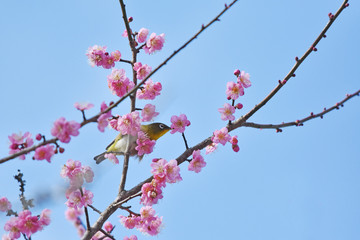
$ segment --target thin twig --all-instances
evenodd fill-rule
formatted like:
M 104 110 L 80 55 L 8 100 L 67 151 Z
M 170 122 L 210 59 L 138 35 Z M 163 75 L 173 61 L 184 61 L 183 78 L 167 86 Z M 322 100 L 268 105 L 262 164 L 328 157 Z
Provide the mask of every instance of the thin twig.
M 337 103 L 333 106 L 327 109 L 325 107 L 322 112 L 315 114 L 311 113 L 309 116 L 302 119 L 291 122 L 284 123 L 278 124 L 262 124 L 250 122 L 246 122 L 241 125 L 244 127 L 249 127 L 261 129 L 278 129 L 291 126 L 297 126 L 301 125 L 305 122 L 319 117 L 321 118 L 326 114 L 334 110 L 334 109 L 338 109 L 341 107 L 343 107 L 344 103 L 350 99 L 355 96 L 359 96 L 360 92 L 360 90 L 359 90 L 352 94 L 347 94 L 346 98 L 341 101 Z
M 90 204 L 88 204 L 88 208 L 89 207 L 95 211 L 96 212 L 100 214 L 101 214 L 101 211 L 96 208 Z

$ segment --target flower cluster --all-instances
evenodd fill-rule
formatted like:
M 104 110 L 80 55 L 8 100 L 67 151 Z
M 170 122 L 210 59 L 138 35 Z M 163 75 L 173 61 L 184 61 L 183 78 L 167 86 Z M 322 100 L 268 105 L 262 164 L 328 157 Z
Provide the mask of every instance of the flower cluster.
M 165 41 L 165 34 L 156 35 L 156 33 L 152 33 L 149 38 L 146 42 L 146 44 L 144 47 L 144 49 L 145 53 L 150 54 L 155 53 L 153 52 L 159 51 L 161 50 Z
M 136 78 L 139 80 L 143 80 L 151 71 L 151 67 L 146 64 L 142 65 L 142 63 L 140 62 L 136 62 L 134 65 L 133 69 L 135 70 L 137 74 Z
M 50 163 L 51 162 L 51 158 L 55 153 L 54 146 L 50 144 L 46 144 L 48 145 L 41 146 L 37 148 L 36 147 L 35 153 L 33 159 L 36 160 L 45 160 Z
M 151 165 L 152 169 L 151 171 L 154 177 L 152 181 L 148 183 L 143 184 L 141 191 L 142 191 L 140 202 L 141 203 L 146 206 L 150 206 L 157 203 L 159 199 L 163 198 L 162 192 L 162 188 L 166 187 L 166 183 L 175 183 L 181 181 L 182 179 L 180 175 L 180 169 L 178 165 L 176 160 L 171 160 L 168 162 L 164 159 L 154 159 Z
M 137 145 L 135 148 L 138 152 L 138 156 L 141 156 L 145 154 L 149 154 L 152 152 L 156 142 L 155 140 L 150 140 L 147 136 L 143 131 L 139 131 L 138 133 L 138 137 L 136 141 Z
M 51 212 L 49 209 L 45 209 L 41 212 L 40 216 L 32 216 L 32 215 L 31 211 L 27 210 L 25 210 L 19 213 L 17 217 L 12 217 L 5 223 L 4 230 L 10 233 L 6 236 L 7 235 L 3 236 L 3 240 L 4 238 L 13 239 L 17 239 L 21 237 L 21 233 L 27 236 L 27 238 L 30 238 L 32 234 L 33 234 L 39 231 L 43 230 L 44 226 L 46 226 L 50 224 L 50 216 Z
M 124 226 L 126 228 L 131 229 L 136 228 L 140 231 L 142 232 L 153 236 L 158 234 L 162 225 L 162 217 L 157 216 L 155 210 L 150 206 L 145 206 L 140 209 L 140 215 L 135 215 L 131 214 L 131 215 L 127 217 L 123 216 L 118 216 L 120 217 L 120 221 Z M 132 237 L 134 238 L 132 239 L 138 239 L 136 238 Z
M 129 134 L 133 136 L 137 136 L 137 134 L 140 130 L 141 126 L 141 121 L 139 116 L 139 112 L 135 111 L 133 112 L 132 112 L 122 116 L 123 117 L 118 116 L 118 117 L 119 118 L 110 120 L 110 126 L 121 133 L 122 135 L 126 135 Z
M 206 163 L 200 153 L 200 150 L 194 150 L 192 154 L 193 159 L 191 160 L 189 165 L 188 166 L 188 170 L 191 171 L 195 171 L 193 172 L 198 173 L 200 172 L 202 168 L 206 166 Z
M 99 131 L 104 132 L 106 126 L 107 127 L 109 123 L 109 121 L 108 119 L 112 117 L 112 115 L 111 110 L 106 113 L 101 114 L 98 118 L 97 120 L 98 126 Z M 108 107 L 106 103 L 104 102 L 102 102 L 100 110 L 101 110 L 101 112 L 105 111 Z
M 116 50 L 116 51 L 110 53 L 106 52 L 106 46 L 101 46 L 96 45 L 89 47 L 89 48 L 86 54 L 88 58 L 90 65 L 94 67 L 95 66 L 101 66 L 106 69 L 109 69 L 115 66 L 115 62 L 120 61 L 121 55 L 120 51 Z
M 160 82 L 155 82 L 155 83 L 150 79 L 148 79 L 145 83 L 142 88 L 137 90 L 137 94 L 136 95 L 138 99 L 153 100 L 154 100 L 156 96 L 160 95 L 160 91 L 162 90 L 162 86 Z
M 171 117 L 171 124 L 172 122 L 171 129 L 172 129 L 170 133 L 173 134 L 176 132 L 183 133 L 184 133 L 185 129 L 185 127 L 189 126 L 191 124 L 189 120 L 188 120 L 186 115 L 184 114 L 180 114 L 179 116 L 175 116 L 175 115 Z
M 9 149 L 10 148 L 9 154 L 13 154 L 18 152 L 24 149 L 32 146 L 34 142 L 32 138 L 31 137 L 31 133 L 27 132 L 23 133 L 25 134 L 20 133 L 18 134 L 14 133 L 8 137 L 10 141 Z M 23 160 L 25 159 L 25 155 L 23 155 L 19 156 L 20 159 Z
M 74 121 L 65 121 L 67 120 L 63 117 L 60 117 L 60 118 L 56 120 L 52 129 L 51 130 L 51 134 L 55 137 L 59 138 L 60 141 L 64 143 L 69 143 L 71 138 L 70 136 L 77 136 L 79 135 L 79 131 L 78 131 L 81 126 L 78 122 Z
M 108 86 L 111 91 L 113 94 L 119 96 L 117 97 L 122 97 L 130 91 L 135 85 L 132 81 L 131 82 L 127 76 L 126 78 L 126 73 L 124 69 L 113 69 L 110 75 L 107 76 Z
M 62 168 L 60 174 L 63 178 L 68 178 L 70 181 L 70 189 L 76 189 L 82 186 L 85 180 L 88 184 L 89 183 L 93 181 L 94 174 L 92 170 L 89 166 L 82 166 L 80 161 L 76 161 L 69 159 L 66 163 Z
M 235 136 L 231 137 L 228 132 L 228 128 L 224 127 L 223 128 L 219 130 L 215 130 L 211 139 L 213 143 L 207 147 L 207 153 L 213 152 L 215 150 L 218 143 L 224 145 L 228 142 L 230 142 L 232 145 L 232 149 L 236 152 L 240 151 L 239 150 L 238 141 L 237 136 Z
M 91 191 L 87 190 L 84 188 L 80 189 L 82 190 L 78 189 L 76 190 L 71 192 L 68 196 L 67 194 L 67 202 L 65 203 L 69 208 L 73 208 L 77 209 L 79 208 L 86 207 L 90 204 L 92 204 L 93 193 Z
M 141 113 L 142 118 L 142 122 L 145 122 L 153 120 L 153 118 L 154 118 L 159 115 L 159 112 L 156 112 L 155 109 L 155 105 L 150 104 L 146 104 L 142 110 Z

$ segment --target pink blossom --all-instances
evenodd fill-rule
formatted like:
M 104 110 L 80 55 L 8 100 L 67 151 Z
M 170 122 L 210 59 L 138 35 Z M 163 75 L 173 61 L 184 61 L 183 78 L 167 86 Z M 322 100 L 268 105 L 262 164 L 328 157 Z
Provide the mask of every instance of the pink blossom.
M 145 54 L 146 53 L 151 54 L 162 49 L 163 45 L 165 41 L 165 34 L 156 35 L 156 33 L 152 33 L 149 38 L 146 42 L 146 44 L 144 47 Z
M 119 96 L 117 97 L 122 97 L 127 93 L 134 87 L 134 83 L 127 78 L 126 75 L 125 70 L 123 69 L 113 69 L 111 74 L 107 76 L 108 80 L 108 86 L 111 91 L 113 94 Z
M 154 216 L 156 217 L 151 217 L 149 220 L 145 221 L 139 226 L 139 230 L 152 236 L 157 235 L 160 231 L 160 229 L 162 225 L 162 217 Z
M 121 57 L 121 54 L 119 50 L 117 50 L 111 53 L 112 58 L 113 56 L 114 61 L 120 61 Z
M 12 240 L 12 237 L 11 239 L 9 235 L 4 235 L 6 234 L 3 235 L 1 240 Z
M 137 36 L 137 41 L 140 43 L 142 43 L 146 41 L 149 31 L 149 30 L 145 28 L 141 28 L 138 33 Z
M 112 117 L 111 110 L 107 112 L 100 115 L 98 119 L 97 120 L 98 124 L 97 128 L 98 126 L 99 131 L 104 132 L 105 128 L 108 126 L 109 122 L 109 120 L 108 119 Z M 105 111 L 108 107 L 106 103 L 104 102 L 102 102 L 101 107 L 101 112 Z
M 92 203 L 93 194 L 91 191 L 87 190 L 84 188 L 82 188 L 82 190 L 83 194 L 81 194 L 80 190 L 76 190 L 71 193 L 68 197 L 68 201 L 65 203 L 68 207 L 75 208 L 81 208 L 85 206 L 85 207 Z
M 19 220 L 18 222 L 18 217 L 12 217 L 5 223 L 4 227 L 4 230 L 9 232 L 9 235 L 10 239 L 16 239 L 20 238 L 21 234 Z
M 167 163 L 168 162 L 164 159 L 153 159 L 152 163 L 151 164 L 151 172 L 156 180 L 158 181 L 156 182 L 166 181 L 166 171 L 165 167 Z
M 132 229 L 139 224 L 141 218 L 138 216 L 132 215 L 128 217 L 122 216 L 118 216 L 120 217 L 120 221 L 124 226 L 125 228 Z
M 112 226 L 111 222 L 108 221 L 104 223 L 104 227 L 105 231 L 110 232 L 113 230 L 113 224 Z
M 94 104 L 86 102 L 81 103 L 77 102 L 74 105 L 75 108 L 81 111 L 87 110 L 92 108 L 93 106 L 94 108 Z
M 137 236 L 136 235 L 132 235 L 129 237 L 125 236 L 123 240 L 138 240 Z
M 241 84 L 233 82 L 228 82 L 226 88 L 227 86 L 226 93 L 226 94 L 229 99 L 236 100 L 239 96 L 243 96 L 244 94 L 244 89 Z
M 37 216 L 31 216 L 31 212 L 28 210 L 24 210 L 18 214 L 18 224 L 20 231 L 28 237 L 29 237 L 33 234 L 42 229 L 42 227 L 39 221 Z
M 111 55 L 107 52 L 106 52 L 103 57 L 103 59 L 102 64 L 103 68 L 108 69 L 110 69 L 114 67 L 115 65 L 115 57 Z
M 206 166 L 206 163 L 200 153 L 200 150 L 194 150 L 192 156 L 193 158 L 188 166 L 188 170 L 190 171 L 194 171 L 194 172 L 198 173 L 200 172 L 202 168 Z
M 231 137 L 228 133 L 228 129 L 225 127 L 223 127 L 223 128 L 219 130 L 215 130 L 213 134 L 212 141 L 215 143 L 222 143 L 220 144 L 225 145 L 231 138 Z
M 97 66 L 102 66 L 105 57 L 106 49 L 108 47 L 104 46 L 103 47 L 101 46 L 95 45 L 91 47 L 90 46 L 86 54 L 88 58 L 89 62 L 89 63 L 92 67 Z
M 242 86 L 242 87 L 247 88 L 251 86 L 250 77 L 249 73 L 244 72 L 246 71 L 241 71 L 240 77 L 239 75 L 237 79 L 237 80 L 239 84 L 243 85 Z
M 81 186 L 84 182 L 84 179 L 87 183 L 92 182 L 94 174 L 92 170 L 89 166 L 81 166 L 81 162 L 79 161 L 75 161 L 70 159 L 65 163 L 67 164 L 62 167 L 60 174 L 63 178 L 69 178 L 70 182 L 71 189 L 75 189 Z
M 51 160 L 51 157 L 55 154 L 54 150 L 54 146 L 50 144 L 49 144 L 36 148 L 34 156 L 34 159 L 38 160 L 42 160 L 46 159 L 50 164 Z
M 237 145 L 238 143 L 237 135 L 234 136 L 233 135 L 229 141 L 232 145 Z
M 148 79 L 142 88 L 137 90 L 137 95 L 136 95 L 138 99 L 153 100 L 154 100 L 156 96 L 160 95 L 160 91 L 162 90 L 162 86 L 160 82 L 158 82 L 152 83 L 154 82 L 150 79 Z
M 155 109 L 155 105 L 150 104 L 146 104 L 142 110 L 141 113 L 143 123 L 144 122 L 150 121 L 154 119 L 153 118 L 159 115 L 159 112 L 156 112 Z
M 166 178 L 166 182 L 170 183 L 174 183 L 178 182 L 182 180 L 182 178 L 180 175 L 180 169 L 178 165 L 178 162 L 174 159 L 172 160 L 170 160 L 165 166 Z
M 10 149 L 9 154 L 13 154 L 18 152 L 33 145 L 33 138 L 32 140 L 31 135 L 29 132 L 25 132 L 23 136 L 21 132 L 18 134 L 13 133 L 12 135 L 8 136 L 10 143 L 9 147 Z M 18 157 L 22 160 L 26 159 L 25 158 L 25 155 L 22 155 Z
M 141 127 L 141 123 L 139 115 L 139 112 L 135 111 L 133 112 L 132 112 L 122 116 L 121 119 L 119 116 L 116 130 L 120 131 L 122 135 L 131 134 L 129 135 L 136 136 L 138 132 L 139 132 Z
M 143 206 L 140 210 L 140 212 L 141 220 L 145 221 L 149 220 L 153 217 L 154 217 L 156 213 L 154 209 L 150 206 Z
M 236 109 L 242 109 L 243 108 L 243 104 L 239 103 L 238 102 L 235 106 Z
M 136 62 L 134 65 L 133 69 L 137 72 L 137 76 L 136 76 L 138 80 L 143 80 L 151 71 L 151 67 L 146 64 L 142 65 L 142 63 L 140 62 Z
M 115 164 L 119 164 L 119 160 L 118 159 L 114 153 L 107 153 L 103 156 L 108 159 Z
M 176 132 L 184 133 L 183 132 L 185 131 L 185 127 L 189 126 L 191 124 L 189 120 L 188 120 L 186 115 L 184 114 L 180 114 L 180 116 L 175 116 L 175 115 L 171 117 L 171 124 L 172 122 L 171 129 L 172 129 L 170 133 L 173 134 Z
M 81 125 L 75 121 L 65 121 L 67 120 L 63 117 L 60 117 L 60 118 L 56 120 L 52 129 L 51 130 L 51 134 L 59 139 L 61 142 L 66 143 L 70 142 L 71 137 L 69 136 L 77 136 L 79 135 L 79 131 L 78 130 L 80 129 Z
M 140 202 L 141 203 L 146 206 L 150 206 L 157 203 L 159 199 L 162 199 L 163 197 L 161 188 L 161 184 L 157 184 L 159 183 L 154 179 L 153 178 L 152 182 L 143 184 L 143 185 L 141 189 L 142 193 L 141 197 Z
M 135 148 L 138 152 L 138 156 L 141 156 L 145 154 L 150 154 L 153 150 L 154 146 L 156 142 L 155 140 L 150 140 L 144 132 L 140 131 L 138 133 L 138 137 L 136 141 L 137 145 Z
M 2 197 L 1 199 L 0 197 L 0 211 L 5 212 L 11 209 L 12 207 L 11 203 L 10 202 L 6 197 Z
M 68 208 L 65 212 L 65 217 L 70 221 L 76 221 L 78 217 L 82 215 L 83 213 L 83 212 L 82 208 L 76 208 L 78 209 L 72 208 Z
M 45 226 L 49 225 L 51 221 L 50 217 L 51 213 L 51 210 L 49 209 L 45 209 L 41 212 L 39 220 L 40 225 Z
M 205 154 L 208 154 L 213 152 L 217 149 L 217 145 L 219 144 L 216 143 L 213 143 L 209 144 L 207 147 L 206 145 L 206 150 Z
M 221 114 L 221 119 L 226 121 L 227 120 L 233 121 L 236 118 L 233 115 L 234 112 L 235 114 L 235 110 L 234 106 L 230 105 L 229 103 L 225 103 L 223 108 L 219 108 L 218 110 Z

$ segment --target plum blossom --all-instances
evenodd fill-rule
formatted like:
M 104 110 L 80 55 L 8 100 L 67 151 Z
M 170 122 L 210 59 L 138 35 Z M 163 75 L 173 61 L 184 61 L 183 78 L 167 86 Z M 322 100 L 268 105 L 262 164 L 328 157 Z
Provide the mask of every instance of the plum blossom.
M 89 47 L 89 48 L 86 54 L 88 57 L 89 63 L 92 67 L 97 66 L 102 66 L 104 58 L 104 57 L 106 50 L 107 47 L 105 46 L 101 46 L 96 45 Z
M 162 186 L 162 184 L 157 182 L 154 178 L 152 181 L 153 182 L 143 184 L 142 188 L 141 189 L 142 193 L 141 197 L 140 202 L 141 203 L 146 206 L 150 206 L 157 203 L 159 199 L 162 199 L 163 197 L 161 188 Z
M 21 132 L 18 134 L 13 133 L 12 135 L 8 136 L 10 143 L 9 147 L 10 149 L 9 154 L 13 154 L 18 152 L 24 149 L 32 146 L 34 142 L 32 138 L 31 137 L 31 133 L 27 132 L 26 131 L 23 135 Z M 25 159 L 25 155 L 23 155 L 19 156 L 20 159 L 23 160 Z
M 76 208 L 78 209 L 72 208 L 67 208 L 67 210 L 65 212 L 65 216 L 67 220 L 72 221 L 76 221 L 78 217 L 82 215 L 83 213 L 83 212 L 82 208 Z
M 250 77 L 249 73 L 244 72 L 246 71 L 241 71 L 240 76 L 238 76 L 237 80 L 239 84 L 241 84 L 242 87 L 247 88 L 251 86 Z
M 35 161 L 36 160 L 45 160 L 50 163 L 51 161 L 51 157 L 55 154 L 54 147 L 53 145 L 49 144 L 36 148 L 34 156 Z
M 159 115 L 159 112 L 156 112 L 155 109 L 155 105 L 150 104 L 146 104 L 142 110 L 141 113 L 143 123 L 144 122 L 150 121 L 154 118 Z
M 149 30 L 145 28 L 141 28 L 138 33 L 137 36 L 137 41 L 140 43 L 142 43 L 146 41 L 149 31 Z
M 150 140 L 144 132 L 140 131 L 138 133 L 138 137 L 136 141 L 137 145 L 135 148 L 138 152 L 138 156 L 141 156 L 145 154 L 150 154 L 153 150 L 154 146 L 156 142 L 155 140 Z
M 108 159 L 115 164 L 119 164 L 119 161 L 117 157 L 116 158 L 116 154 L 112 153 L 107 153 L 103 156 Z
M 154 177 L 158 183 L 163 182 L 171 183 L 175 183 L 180 181 L 183 179 L 180 175 L 180 169 L 176 160 L 175 159 L 171 160 L 168 162 L 164 159 L 153 159 L 153 161 L 151 165 L 152 169 L 151 171 Z
M 141 121 L 139 116 L 139 112 L 135 111 L 130 113 L 129 113 L 120 117 L 115 121 L 117 122 L 111 121 L 110 120 L 110 124 L 113 128 L 114 126 L 116 130 L 121 132 L 122 136 L 123 135 L 129 134 L 133 136 L 137 136 L 137 133 L 140 131 L 141 127 Z
M 231 137 L 228 133 L 228 129 L 225 127 L 223 127 L 223 128 L 219 130 L 215 130 L 212 137 L 212 141 L 215 143 L 222 143 L 220 144 L 225 145 L 231 138 Z
M 84 188 L 82 188 L 82 194 L 79 189 L 76 190 L 72 192 L 71 193 L 68 197 L 68 201 L 65 204 L 70 208 L 81 208 L 85 206 L 85 207 L 92 203 L 93 194 L 91 191 L 87 190 Z
M 74 105 L 75 108 L 81 111 L 87 110 L 92 108 L 93 106 L 94 108 L 94 104 L 86 102 L 81 102 L 83 103 L 76 102 Z
M 163 45 L 165 41 L 165 34 L 156 35 L 156 33 L 152 33 L 149 38 L 146 42 L 146 44 L 144 47 L 144 49 L 145 53 L 150 54 L 151 54 L 162 49 Z
M 0 211 L 5 212 L 11 209 L 12 207 L 11 203 L 10 202 L 6 197 L 2 197 L 1 199 L 0 197 Z
M 186 115 L 184 114 L 180 114 L 179 116 L 175 116 L 175 115 L 171 117 L 171 124 L 172 122 L 171 129 L 172 129 L 170 133 L 173 134 L 176 132 L 184 133 L 183 132 L 185 131 L 185 127 L 189 126 L 191 124 L 189 120 L 188 120 Z
M 54 124 L 53 128 L 51 130 L 51 134 L 55 137 L 59 138 L 60 141 L 64 143 L 66 143 L 70 142 L 71 137 L 69 136 L 78 136 L 79 134 L 79 130 L 81 126 L 80 123 L 79 123 L 75 121 L 65 121 L 67 120 L 63 117 L 61 117 L 55 121 Z
M 146 64 L 142 65 L 142 63 L 140 62 L 136 62 L 134 65 L 133 69 L 137 72 L 137 74 L 136 78 L 139 80 L 143 80 L 151 71 L 151 67 Z
M 240 149 L 238 145 L 238 141 L 237 136 L 233 136 L 229 141 L 232 145 L 232 147 L 233 151 L 238 152 Z
M 97 120 L 98 126 L 99 131 L 104 132 L 106 126 L 107 127 L 109 123 L 109 121 L 108 119 L 112 117 L 111 110 L 105 113 L 101 114 Z M 105 111 L 108 107 L 106 103 L 104 102 L 103 101 L 100 108 L 101 112 Z
M 63 178 L 68 178 L 70 181 L 70 188 L 73 189 L 79 188 L 84 183 L 84 179 L 87 183 L 89 183 L 93 181 L 94 174 L 92 170 L 89 166 L 82 166 L 80 161 L 76 161 L 69 159 L 66 163 L 62 168 L 60 174 Z
M 205 147 L 206 151 L 205 154 L 209 154 L 213 152 L 217 149 L 217 145 L 219 144 L 216 143 L 212 143 Z
M 160 95 L 160 91 L 162 90 L 162 86 L 160 82 L 155 82 L 155 83 L 150 79 L 148 79 L 142 88 L 137 90 L 137 94 L 136 95 L 138 99 L 153 100 L 154 100 L 156 96 Z
M 111 222 L 108 221 L 104 223 L 104 227 L 105 231 L 110 232 L 112 231 L 114 227 Z
M 141 219 L 139 216 L 131 215 L 127 217 L 123 216 L 118 216 L 120 217 L 120 221 L 124 226 L 124 227 L 128 229 L 132 229 L 139 224 L 139 223 Z
M 228 99 L 236 100 L 239 96 L 243 96 L 244 94 L 244 89 L 241 84 L 233 82 L 228 82 L 226 88 L 227 86 L 226 92 L 226 96 L 227 94 Z
M 137 236 L 136 235 L 132 235 L 129 237 L 126 236 L 122 239 L 125 240 L 138 240 Z
M 200 153 L 200 150 L 195 150 L 192 155 L 193 159 L 191 160 L 189 165 L 188 166 L 188 170 L 191 171 L 195 171 L 193 172 L 198 173 L 200 172 L 202 168 L 206 166 L 206 163 Z
M 235 116 L 233 115 L 235 112 L 235 107 L 229 104 L 230 103 L 225 103 L 223 108 L 219 108 L 218 110 L 221 114 L 221 119 L 227 121 L 225 120 L 229 120 L 231 121 L 235 120 Z
M 126 75 L 125 70 L 123 69 L 113 69 L 110 75 L 107 76 L 108 82 L 108 86 L 111 91 L 113 94 L 119 96 L 117 97 L 122 97 L 127 93 L 134 87 L 134 83 L 127 78 Z

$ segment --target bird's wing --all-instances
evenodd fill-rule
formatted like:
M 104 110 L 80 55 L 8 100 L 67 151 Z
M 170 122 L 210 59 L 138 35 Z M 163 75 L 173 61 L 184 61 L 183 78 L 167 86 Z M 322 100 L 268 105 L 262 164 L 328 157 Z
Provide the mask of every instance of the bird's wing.
M 122 134 L 120 132 L 115 139 L 106 147 L 106 151 L 107 150 L 115 143 L 122 138 Z

